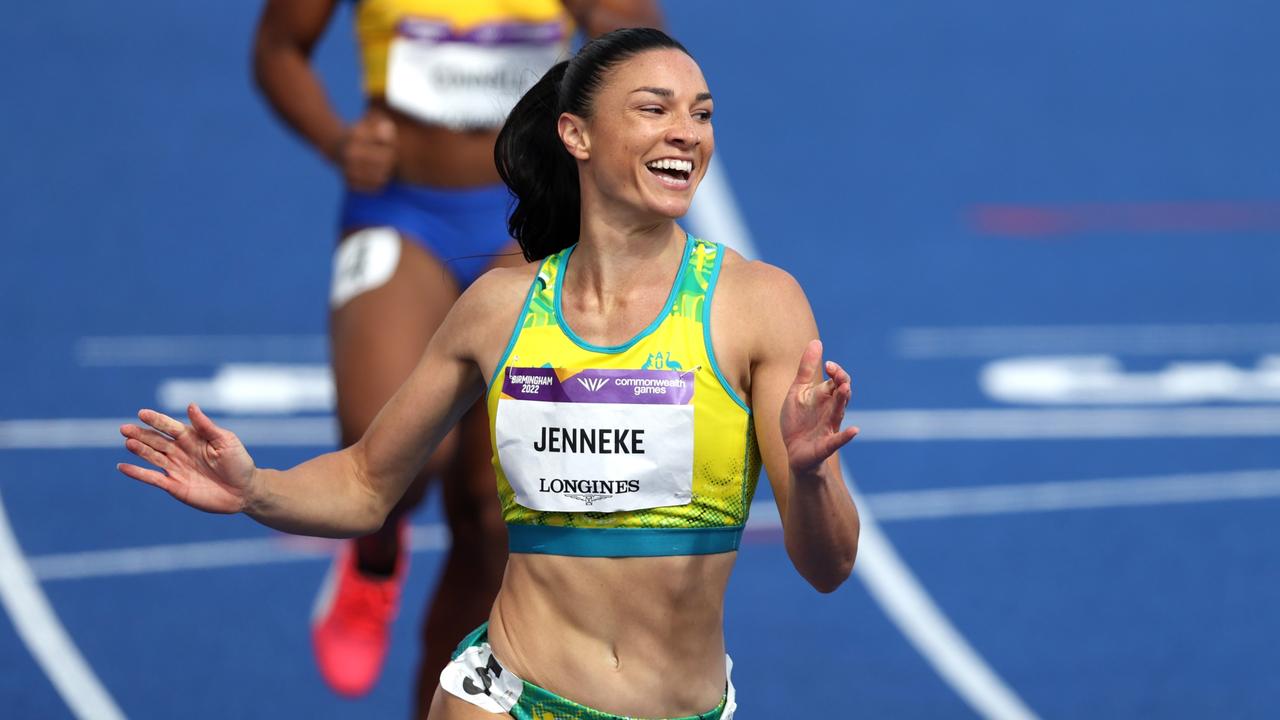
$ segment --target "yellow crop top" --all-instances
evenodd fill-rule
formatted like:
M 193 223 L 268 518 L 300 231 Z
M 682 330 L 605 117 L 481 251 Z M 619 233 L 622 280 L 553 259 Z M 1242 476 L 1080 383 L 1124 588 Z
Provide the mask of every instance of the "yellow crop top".
M 688 236 L 680 269 L 662 312 L 649 326 L 625 344 L 605 348 L 584 341 L 566 324 L 561 309 L 563 281 L 574 247 L 544 259 L 487 393 L 494 467 L 512 552 L 605 557 L 709 554 L 737 550 L 759 477 L 760 459 L 750 410 L 725 379 L 715 361 L 709 327 L 711 301 L 723 258 L 723 246 Z
M 395 107 L 426 122 L 459 127 L 494 127 L 500 124 L 516 101 L 552 64 L 566 56 L 574 27 L 560 0 L 357 0 L 355 27 L 364 65 L 364 90 L 369 97 L 384 97 Z

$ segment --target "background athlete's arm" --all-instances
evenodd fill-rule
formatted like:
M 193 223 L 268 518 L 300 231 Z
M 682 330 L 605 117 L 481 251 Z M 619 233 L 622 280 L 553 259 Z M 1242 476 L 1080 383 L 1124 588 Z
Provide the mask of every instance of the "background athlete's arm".
M 337 0 L 267 0 L 255 34 L 252 61 L 255 80 L 262 93 L 280 118 L 330 160 L 335 158 L 338 145 L 344 133 L 345 125 L 330 103 L 320 79 L 309 64 L 312 50 L 329 22 L 337 5 Z
M 189 408 L 190 426 L 149 409 L 138 414 L 147 427 L 127 424 L 121 428 L 127 449 L 159 470 L 124 463 L 118 466 L 125 475 L 163 489 L 179 500 L 207 512 L 229 513 L 244 512 L 265 525 L 287 532 L 323 536 L 360 536 L 378 529 L 438 443 L 482 393 L 485 384 L 475 360 L 482 353 L 498 355 L 497 327 L 504 323 L 508 333 L 512 319 L 506 296 L 486 291 L 494 285 L 483 278 L 464 293 L 433 338 L 413 374 L 382 409 L 363 438 L 347 449 L 322 455 L 286 471 L 259 469 L 234 434 L 214 424 L 193 405 Z
M 376 191 L 390 179 L 395 163 L 395 124 L 381 111 L 374 109 L 348 127 L 332 107 L 320 79 L 310 64 L 311 52 L 333 16 L 338 0 L 267 0 L 255 34 L 252 59 L 255 81 L 277 116 L 343 172 L 346 183 L 355 190 Z
M 854 437 L 856 428 L 840 429 L 851 390 L 849 375 L 834 362 L 823 362 L 816 324 L 804 292 L 790 275 L 762 263 L 751 263 L 753 296 L 769 300 L 755 305 L 750 394 L 756 430 L 763 460 L 783 523 L 785 542 L 789 557 L 802 576 L 821 592 L 833 592 L 851 573 L 857 550 L 859 522 L 856 508 L 841 475 L 836 450 Z M 831 376 L 824 380 L 824 370 Z

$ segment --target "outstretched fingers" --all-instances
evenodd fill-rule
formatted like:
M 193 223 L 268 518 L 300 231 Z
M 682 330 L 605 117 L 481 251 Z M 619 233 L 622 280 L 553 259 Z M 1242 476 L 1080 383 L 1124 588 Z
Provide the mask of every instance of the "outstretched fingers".
M 819 375 L 821 365 L 822 349 L 822 342 L 816 339 L 810 341 L 802 355 L 793 384 L 802 386 L 811 384 Z
M 123 474 L 131 478 L 164 490 L 171 494 L 175 494 L 178 484 L 174 479 L 163 473 L 155 470 L 127 463 L 118 463 L 116 467 Z
M 858 434 L 858 428 L 852 426 L 827 436 L 822 443 L 824 445 L 822 455 L 827 458 L 832 455 L 849 442 Z
M 837 362 L 828 360 L 825 364 L 825 368 L 828 376 L 832 382 L 836 387 L 849 385 L 851 382 L 851 376 Z
M 174 446 L 174 440 L 169 436 L 148 428 L 144 428 L 131 424 L 121 425 L 120 432 L 127 440 L 133 440 L 146 445 L 162 453 L 169 453 Z
M 167 470 L 170 466 L 169 458 L 165 453 L 158 451 L 151 446 L 137 439 L 131 438 L 127 438 L 124 444 L 126 449 L 141 459 L 159 468 Z
M 169 436 L 175 438 L 179 437 L 187 428 L 187 426 L 171 417 L 159 412 L 148 409 L 139 410 L 138 417 L 140 420 L 156 430 Z
M 828 421 L 833 432 L 838 430 L 843 423 L 845 415 L 845 411 L 851 398 L 851 389 L 850 384 L 846 383 L 841 385 L 837 385 L 832 393 L 831 400 L 828 412 Z
M 218 426 L 194 403 L 188 406 L 187 410 L 188 416 L 191 421 L 193 427 L 201 437 L 211 442 L 222 438 L 224 431 Z

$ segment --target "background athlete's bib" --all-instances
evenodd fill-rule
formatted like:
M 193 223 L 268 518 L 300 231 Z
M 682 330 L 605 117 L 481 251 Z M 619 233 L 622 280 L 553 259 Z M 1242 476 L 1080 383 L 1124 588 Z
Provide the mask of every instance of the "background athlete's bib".
M 500 126 L 517 101 L 558 58 L 562 51 L 564 31 L 560 21 L 539 24 L 509 23 L 485 25 L 461 35 L 455 34 L 446 23 L 422 19 L 406 19 L 400 23 L 388 53 L 386 96 L 390 105 L 425 122 L 461 129 Z
M 534 510 L 556 512 L 617 512 L 688 504 L 692 498 L 694 420 L 692 372 L 602 369 L 574 370 L 508 367 L 503 375 L 494 435 L 501 465 L 520 505 Z

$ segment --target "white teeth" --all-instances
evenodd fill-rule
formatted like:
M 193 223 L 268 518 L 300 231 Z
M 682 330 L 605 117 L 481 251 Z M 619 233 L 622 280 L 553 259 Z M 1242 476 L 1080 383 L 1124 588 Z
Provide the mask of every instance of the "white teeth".
M 650 168 L 658 169 L 673 170 L 687 172 L 692 172 L 693 166 L 693 162 L 685 160 L 665 158 L 659 160 L 653 161 L 647 164 Z

